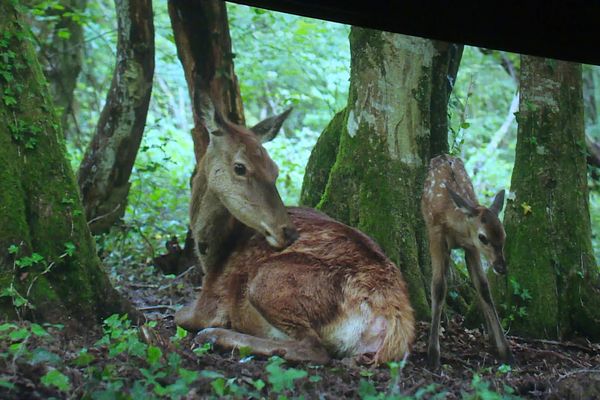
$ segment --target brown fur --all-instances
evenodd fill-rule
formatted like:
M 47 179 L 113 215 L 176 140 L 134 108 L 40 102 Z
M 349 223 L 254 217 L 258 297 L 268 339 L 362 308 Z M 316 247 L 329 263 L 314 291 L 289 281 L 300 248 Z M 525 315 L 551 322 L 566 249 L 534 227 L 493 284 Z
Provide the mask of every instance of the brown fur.
M 303 208 L 285 208 L 275 187 L 278 170 L 259 140 L 274 137 L 273 129 L 279 129 L 288 112 L 259 125 L 261 134 L 219 119 L 206 122 L 212 137 L 205 156 L 199 162 L 193 182 L 190 211 L 191 227 L 205 274 L 202 290 L 194 303 L 177 312 L 175 319 L 177 324 L 189 330 L 206 329 L 199 334 L 199 340 L 209 340 L 226 347 L 250 345 L 257 354 L 281 354 L 289 359 L 325 362 L 329 357 L 362 356 L 375 363 L 402 358 L 407 354 L 414 339 L 414 318 L 401 272 L 366 235 L 314 210 Z M 239 165 L 244 164 L 246 173 L 239 175 Z
M 208 327 L 230 327 L 239 332 L 264 338 L 273 337 L 272 329 L 276 328 L 290 338 L 303 340 L 308 330 L 333 356 L 349 356 L 358 355 L 344 353 L 326 340 L 327 332 L 364 302 L 370 306 L 374 314 L 381 315 L 392 321 L 377 360 L 382 362 L 403 357 L 409 350 L 414 337 L 414 320 L 405 285 L 398 268 L 386 258 L 378 246 L 365 235 L 314 210 L 302 208 L 288 208 L 290 216 L 300 234 L 299 239 L 282 251 L 273 250 L 261 235 L 255 233 L 234 249 L 219 271 L 206 275 L 198 301 L 187 311 L 191 313 L 185 322 L 180 317 L 177 322 L 187 329 L 196 330 Z
M 447 275 L 450 262 L 450 251 L 455 248 L 463 248 L 469 273 L 478 294 L 479 300 L 486 322 L 486 326 L 501 359 L 506 362 L 513 362 L 512 354 L 500 325 L 496 310 L 492 300 L 487 279 L 480 262 L 480 251 L 493 265 L 494 269 L 503 274 L 506 270 L 503 251 L 505 232 L 497 214 L 501 211 L 504 194 L 503 190 L 497 195 L 493 205 L 489 208 L 479 205 L 470 179 L 460 159 L 446 155 L 441 155 L 431 160 L 429 170 L 425 181 L 421 207 L 428 233 L 432 267 L 431 295 L 432 299 L 432 318 L 428 349 L 428 362 L 431 367 L 438 368 L 440 360 L 439 335 L 441 311 L 444 305 L 447 288 Z

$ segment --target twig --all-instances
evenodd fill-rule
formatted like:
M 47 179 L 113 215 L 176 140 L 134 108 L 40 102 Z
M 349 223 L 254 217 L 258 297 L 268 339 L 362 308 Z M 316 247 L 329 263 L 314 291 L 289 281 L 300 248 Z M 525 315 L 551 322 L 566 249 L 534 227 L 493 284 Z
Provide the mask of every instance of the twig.
M 564 379 L 570 376 L 581 373 L 600 373 L 600 369 L 578 369 L 580 370 L 576 370 L 568 372 L 560 377 L 557 382 L 559 382 Z
M 130 283 L 129 286 L 133 288 L 159 288 L 159 286 L 155 284 L 146 284 Z
M 176 308 L 174 306 L 168 305 L 157 305 L 153 306 L 150 306 L 138 308 L 139 311 L 144 311 L 161 310 L 165 309 L 169 310 L 176 311 Z
M 172 287 L 174 284 L 175 286 L 176 281 L 183 277 L 192 271 L 192 270 L 197 266 L 193 265 L 180 274 L 175 277 L 170 283 L 163 285 L 159 287 L 159 290 L 163 290 Z
M 516 336 L 508 336 L 506 337 L 512 340 L 530 343 L 537 343 L 549 345 L 559 346 L 563 347 L 568 348 L 578 349 L 588 353 L 596 354 L 599 351 L 589 346 L 588 347 L 570 342 L 561 342 L 552 340 L 542 339 L 525 338 Z
M 117 204 L 117 206 L 111 211 L 108 212 L 108 213 L 92 218 L 89 222 L 88 220 L 88 225 L 90 225 L 94 222 L 101 219 L 106 217 L 112 214 L 118 210 L 121 206 L 121 204 Z

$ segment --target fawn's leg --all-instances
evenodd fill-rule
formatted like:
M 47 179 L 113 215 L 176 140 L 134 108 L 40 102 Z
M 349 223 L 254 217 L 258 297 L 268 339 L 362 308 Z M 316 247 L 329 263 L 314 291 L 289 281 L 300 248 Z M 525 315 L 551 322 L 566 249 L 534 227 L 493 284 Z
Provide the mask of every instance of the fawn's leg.
M 487 278 L 481 266 L 480 256 L 477 250 L 469 250 L 465 249 L 465 258 L 470 275 L 478 295 L 480 305 L 485 317 L 488 332 L 491 336 L 497 350 L 499 358 L 504 362 L 510 364 L 514 363 L 514 359 L 500 323 L 492 298 Z
M 427 356 L 427 361 L 430 368 L 437 369 L 440 363 L 440 354 L 439 335 L 441 315 L 445 302 L 445 298 L 447 290 L 447 272 L 449 265 L 449 251 L 445 242 L 440 234 L 430 234 L 429 239 L 429 244 L 432 263 L 432 279 L 431 288 L 432 310 L 432 318 L 431 322 Z

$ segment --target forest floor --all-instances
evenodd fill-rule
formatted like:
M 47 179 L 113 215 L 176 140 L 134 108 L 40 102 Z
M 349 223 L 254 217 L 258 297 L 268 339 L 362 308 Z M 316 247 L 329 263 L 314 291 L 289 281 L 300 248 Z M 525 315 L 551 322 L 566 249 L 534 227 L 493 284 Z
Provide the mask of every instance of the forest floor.
M 418 323 L 416 343 L 407 361 L 373 368 L 354 365 L 346 360 L 336 360 L 325 366 L 290 364 L 276 357 L 268 359 L 249 355 L 247 351 L 223 352 L 195 342 L 193 337 L 176 328 L 173 322 L 174 307 L 190 300 L 194 295 L 192 285 L 184 276 L 166 278 L 159 274 L 140 273 L 116 283 L 121 292 L 126 294 L 151 322 L 140 328 L 133 327 L 124 317 L 109 319 L 103 330 L 83 336 L 71 334 L 59 326 L 0 323 L 0 399 L 90 398 L 96 399 L 181 398 L 232 398 L 381 399 L 419 398 L 428 399 L 498 399 L 521 398 L 548 399 L 600 399 L 600 345 L 585 341 L 559 342 L 508 337 L 516 359 L 516 365 L 510 367 L 497 363 L 480 329 L 466 329 L 458 316 L 447 321 L 441 339 L 443 367 L 435 373 L 427 369 L 425 361 L 428 323 Z

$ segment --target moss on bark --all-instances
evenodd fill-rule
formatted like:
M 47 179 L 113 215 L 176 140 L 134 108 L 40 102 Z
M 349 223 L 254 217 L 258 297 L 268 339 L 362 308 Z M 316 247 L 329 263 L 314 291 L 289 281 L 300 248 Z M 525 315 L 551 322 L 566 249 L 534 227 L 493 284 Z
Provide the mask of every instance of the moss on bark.
M 5 61 L 1 68 L 10 72 L 12 79 L 5 74 L 0 80 L 3 95 L 9 91 L 14 94 L 15 103 L 0 102 L 0 117 L 5 123 L 0 126 L 0 275 L 1 291 L 6 296 L 0 297 L 0 311 L 15 316 L 14 297 L 7 294 L 11 287 L 33 304 L 34 309 L 19 309 L 23 314 L 47 321 L 76 325 L 76 322 L 94 323 L 115 312 L 134 312 L 133 308 L 112 288 L 96 254 L 94 243 L 87 226 L 73 173 L 67 160 L 64 139 L 48 93 L 48 88 L 32 47 L 28 30 L 22 22 L 14 6 L 7 2 L 0 4 L 0 31 L 3 35 L 0 50 L 4 55 L 13 54 L 10 65 Z M 44 259 L 25 268 L 19 268 L 15 262 L 35 253 Z M 10 246 L 19 251 L 8 251 Z M 66 250 L 73 245 L 75 250 Z
M 300 205 L 311 207 L 316 207 L 319 202 L 327 184 L 331 170 L 336 160 L 340 138 L 346 119 L 345 110 L 337 113 L 322 133 L 317 141 L 308 161 L 302 187 L 300 199 Z
M 434 41 L 353 27 L 350 37 L 352 57 L 350 90 L 347 109 L 335 116 L 316 145 L 307 168 L 302 197 L 302 204 L 314 206 L 332 216 L 369 234 L 401 269 L 409 287 L 411 302 L 419 319 L 428 319 L 430 313 L 428 301 L 430 273 L 430 264 L 425 229 L 419 206 L 424 176 L 429 162 L 431 149 L 440 147 L 431 143 L 431 111 L 443 108 L 438 101 L 433 108 L 434 97 L 447 97 L 448 87 L 438 84 L 438 74 L 433 74 L 433 68 L 448 68 L 449 63 L 441 60 L 442 56 Z M 442 118 L 436 118 L 436 140 L 443 142 L 443 119 L 447 116 L 444 109 Z M 443 57 L 449 57 L 450 53 L 445 46 Z M 443 86 L 443 95 L 437 92 Z
M 514 197 L 509 197 L 505 214 L 505 225 L 507 234 L 506 253 L 510 277 L 531 294 L 531 300 L 526 300 L 503 282 L 493 281 L 496 291 L 503 296 L 507 305 L 526 306 L 527 317 L 516 318 L 512 326 L 512 332 L 535 337 L 560 338 L 581 334 L 595 338 L 600 337 L 600 291 L 598 287 L 598 274 L 592 252 L 586 169 L 581 73 L 581 65 L 533 57 L 523 56 L 521 63 L 521 103 L 519 109 L 516 157 L 511 186 Z

